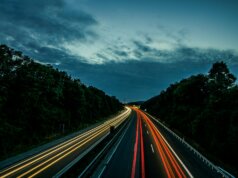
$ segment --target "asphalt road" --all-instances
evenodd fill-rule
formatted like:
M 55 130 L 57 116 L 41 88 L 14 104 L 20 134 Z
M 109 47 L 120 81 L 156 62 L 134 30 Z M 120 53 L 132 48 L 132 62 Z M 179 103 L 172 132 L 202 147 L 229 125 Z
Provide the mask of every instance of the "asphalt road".
M 133 108 L 131 120 L 124 134 L 118 144 L 110 151 L 97 170 L 93 177 L 117 178 L 126 177 L 136 178 L 155 177 L 170 177 L 172 178 L 177 177 L 181 178 L 188 177 L 222 177 L 218 173 L 205 164 L 202 160 L 198 158 L 185 146 L 152 119 L 137 108 Z
M 176 153 L 178 156 L 183 162 L 194 177 L 196 177 L 201 178 L 199 177 L 206 178 L 215 178 L 222 177 L 221 174 L 217 173 L 217 171 L 207 164 L 205 160 L 203 160 L 203 158 L 198 155 L 194 154 L 194 151 L 192 150 L 185 144 L 180 140 L 176 138 L 176 137 L 163 127 L 158 122 L 154 122 L 156 121 L 152 119 L 151 120 L 161 133 L 163 135 L 164 135 L 167 141 L 174 150 L 176 150 Z
M 73 138 L 37 154 L 19 162 L 11 166 L 0 171 L 0 177 L 16 177 L 20 178 L 21 177 L 52 177 L 76 158 L 81 155 L 92 145 L 110 132 L 110 127 L 113 126 L 117 127 L 126 119 L 127 119 L 131 111 L 128 107 L 125 112 L 116 117 L 109 120 L 96 127 L 89 130 Z
M 121 135 L 113 145 L 111 149 L 107 152 L 105 157 L 98 166 L 92 177 L 119 178 L 125 177 L 138 178 L 162 177 L 175 178 L 196 177 L 200 178 L 213 177 L 220 177 L 222 176 L 209 166 L 189 148 L 154 119 L 137 108 L 134 107 L 130 109 L 128 107 L 125 112 L 116 117 L 101 124 L 62 143 L 33 156 L 28 158 L 0 171 L 0 177 L 51 177 L 57 174 L 62 169 L 74 160 L 79 156 L 82 155 L 94 144 L 109 133 L 110 126 L 119 126 L 125 119 L 129 119 L 127 124 L 122 131 Z
M 101 166 L 98 167 L 100 167 L 93 176 L 94 177 L 106 177 L 119 178 L 130 177 L 131 175 L 132 163 L 134 155 L 134 145 L 136 138 L 136 129 L 137 117 L 135 111 L 132 111 L 129 124 L 121 141 L 118 146 L 118 148 L 116 144 L 115 146 L 108 155 L 103 161 Z M 136 173 L 139 177 L 138 167 L 137 168 L 136 170 L 138 171 Z M 113 155 L 113 151 L 116 149 L 115 153 Z M 104 165 L 107 163 L 106 168 Z M 139 166 L 139 164 L 137 163 L 137 166 Z M 139 162 L 138 160 L 136 161 Z

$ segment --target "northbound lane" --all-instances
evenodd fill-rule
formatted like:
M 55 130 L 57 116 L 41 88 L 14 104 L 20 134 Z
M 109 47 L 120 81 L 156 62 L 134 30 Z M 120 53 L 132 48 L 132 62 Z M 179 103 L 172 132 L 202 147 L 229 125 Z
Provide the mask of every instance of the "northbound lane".
M 143 112 L 137 108 L 133 107 L 132 117 L 128 127 L 117 146 L 113 149 L 114 151 L 109 152 L 107 157 L 103 160 L 101 164 L 93 175 L 93 177 L 113 178 L 126 177 L 136 178 L 155 177 L 179 178 L 196 177 L 222 177 L 219 174 L 211 169 L 194 155 L 188 152 L 192 152 L 187 147 L 183 146 L 171 137 L 174 137 L 166 132 L 148 116 Z M 181 154 L 186 153 L 188 154 Z
M 155 126 L 147 116 L 137 108 L 133 108 L 133 113 L 134 117 L 132 118 L 129 126 L 126 132 L 114 154 L 109 157 L 111 157 L 105 169 L 96 171 L 101 174 L 94 174 L 94 178 L 99 176 L 104 177 L 132 177 L 130 178 L 139 177 L 143 178 L 148 177 L 178 177 L 182 178 L 187 177 L 193 177 L 184 164 L 175 156 L 175 152 L 171 151 L 167 144 L 168 144 L 164 138 L 160 133 Z

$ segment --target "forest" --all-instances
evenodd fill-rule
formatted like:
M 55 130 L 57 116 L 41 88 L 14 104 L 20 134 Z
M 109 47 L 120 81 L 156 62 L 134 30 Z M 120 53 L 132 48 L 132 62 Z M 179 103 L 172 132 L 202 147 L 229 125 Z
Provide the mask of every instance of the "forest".
M 201 74 L 189 77 L 169 86 L 166 90 L 162 91 L 159 95 L 148 100 L 142 104 L 141 108 L 147 110 L 147 112 L 155 116 L 186 139 L 198 149 L 204 153 L 212 156 L 217 163 L 221 163 L 230 168 L 238 174 L 236 159 L 238 156 L 237 149 L 238 151 L 238 87 L 235 82 L 236 80 L 235 76 L 231 74 L 227 66 L 224 62 L 221 61 L 214 63 L 207 75 Z
M 106 95 L 103 91 L 91 86 L 87 87 L 78 79 L 74 79 L 65 72 L 55 69 L 50 65 L 45 65 L 35 62 L 29 57 L 22 54 L 22 52 L 14 50 L 5 45 L 0 45 L 0 159 L 6 158 L 17 153 L 59 137 L 66 134 L 80 129 L 97 122 L 123 109 L 123 105 L 114 97 Z

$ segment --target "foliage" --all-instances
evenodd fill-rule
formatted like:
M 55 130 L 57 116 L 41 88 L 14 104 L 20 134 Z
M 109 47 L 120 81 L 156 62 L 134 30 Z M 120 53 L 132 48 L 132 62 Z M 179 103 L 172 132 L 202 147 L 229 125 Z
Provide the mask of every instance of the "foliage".
M 229 70 L 224 62 L 215 62 L 207 75 L 202 75 L 192 76 L 177 83 L 173 84 L 164 91 L 163 91 L 157 96 L 150 99 L 142 104 L 141 108 L 146 109 L 150 113 L 160 118 L 172 128 L 179 131 L 181 133 L 186 137 L 195 141 L 202 147 L 210 153 L 227 163 L 234 166 L 236 161 L 234 158 L 238 157 L 238 110 L 238 87 L 235 83 L 235 76 L 229 72 Z
M 0 131 L 0 156 L 6 157 L 13 152 L 19 151 L 32 145 L 36 145 L 45 141 L 49 138 L 61 135 L 72 131 L 78 129 L 84 125 L 94 123 L 101 119 L 110 115 L 122 109 L 121 103 L 114 97 L 110 97 L 102 91 L 92 87 L 87 87 L 77 79 L 73 79 L 64 72 L 58 70 L 49 65 L 43 65 L 35 62 L 27 56 L 23 56 L 21 52 L 15 51 L 4 45 L 0 45 Z

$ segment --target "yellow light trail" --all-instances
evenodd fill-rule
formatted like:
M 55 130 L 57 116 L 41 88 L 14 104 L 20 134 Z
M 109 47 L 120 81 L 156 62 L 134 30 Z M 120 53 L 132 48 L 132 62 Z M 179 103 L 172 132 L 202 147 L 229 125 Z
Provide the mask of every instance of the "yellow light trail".
M 37 155 L 22 162 L 7 169 L 2 172 L 2 173 L 14 168 L 18 166 L 19 165 L 24 164 L 24 163 L 29 161 L 39 156 L 41 157 L 38 158 L 36 159 L 22 166 L 21 166 L 6 174 L 3 176 L 5 177 L 14 173 L 21 169 L 22 169 L 42 159 L 49 155 L 54 153 L 59 150 L 71 144 L 75 141 L 77 141 L 77 140 L 82 138 L 83 137 L 88 135 L 96 130 L 97 129 L 93 129 L 88 132 L 83 134 L 84 135 L 81 135 L 77 138 L 70 141 L 66 141 L 69 143 L 64 143 L 52 148 L 49 150 L 44 151 L 44 152 Z M 39 155 L 44 155 L 42 156 Z M 51 151 L 52 150 L 54 151 Z M 46 153 L 48 154 L 45 154 Z
M 86 132 L 67 141 L 49 149 L 32 157 L 21 162 L 4 170 L 0 173 L 1 174 L 10 170 L 13 169 L 13 170 L 9 172 L 2 176 L 4 177 L 8 176 L 18 171 L 27 167 L 51 154 L 52 154 L 66 147 L 71 144 L 74 144 L 74 142 L 76 142 L 80 139 L 84 137 L 89 136 L 92 132 L 97 133 L 101 129 L 105 127 L 108 128 L 108 125 L 113 124 L 117 125 L 116 124 L 123 121 L 130 113 L 130 109 L 126 107 L 126 111 L 114 118 L 109 120 L 102 124 Z M 29 163 L 25 164 L 23 164 L 27 162 Z M 15 167 L 20 166 L 17 168 Z M 81 140 L 80 144 L 82 142 Z M 72 147 L 72 146 L 70 147 L 71 149 Z M 72 145 L 74 146 L 76 145 Z M 42 155 L 44 156 L 41 156 Z M 35 159 L 36 158 L 38 159 Z M 36 160 L 33 160 L 34 159 Z M 31 161 L 32 160 L 34 161 Z M 29 161 L 31 162 L 28 162 Z
M 58 158 L 54 161 L 49 164 L 36 172 L 33 174 L 28 177 L 31 178 L 38 174 L 42 172 L 54 164 L 67 156 L 87 143 L 98 136 L 99 135 L 108 129 L 109 129 L 109 126 L 108 126 L 104 129 L 103 129 L 93 136 L 73 149 L 67 153 Z M 117 123 L 113 123 L 116 125 L 120 123 L 123 120 L 126 120 L 124 119 L 118 121 L 114 121 Z M 18 177 L 19 178 L 20 178 L 24 176 L 25 175 L 27 174 L 25 174 Z M 47 160 L 46 163 L 48 162 Z M 43 162 L 42 164 L 44 164 Z M 32 172 L 31 170 L 30 172 Z
M 105 131 L 109 128 L 108 127 L 103 129 L 99 131 L 98 131 L 88 138 L 85 139 L 79 142 L 79 143 L 72 146 L 62 152 L 61 152 L 47 160 L 36 166 L 28 171 L 24 173 L 17 177 L 20 178 L 28 174 L 36 169 L 49 162 L 55 158 L 63 154 L 62 159 L 64 157 L 68 155 L 68 154 L 72 152 L 70 151 L 69 150 L 72 149 L 74 151 L 79 148 L 90 140 L 92 139 L 90 138 L 94 138 L 100 134 L 104 131 Z M 68 151 L 69 151 L 69 152 L 65 154 L 65 156 L 63 155 L 66 152 Z M 56 161 L 52 162 L 55 163 L 55 162 Z M 52 165 L 51 162 L 50 165 Z

